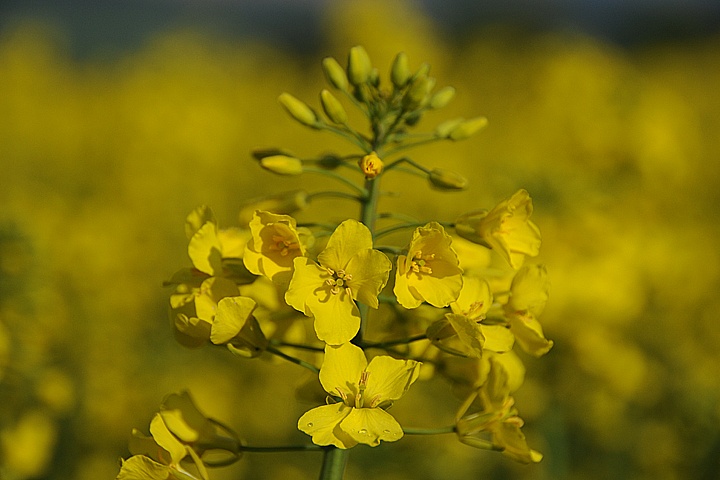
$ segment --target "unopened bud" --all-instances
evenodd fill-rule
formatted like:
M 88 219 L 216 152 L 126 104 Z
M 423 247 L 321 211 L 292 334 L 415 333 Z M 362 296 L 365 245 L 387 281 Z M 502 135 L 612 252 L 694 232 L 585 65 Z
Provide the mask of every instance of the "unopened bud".
M 454 129 L 460 125 L 465 120 L 462 118 L 455 118 L 443 122 L 436 127 L 435 131 L 435 135 L 440 138 L 448 138 Z
M 332 86 L 343 91 L 348 91 L 348 79 L 344 69 L 340 65 L 333 57 L 326 57 L 322 62 L 322 66 L 328 81 Z
M 429 107 L 433 109 L 437 109 L 445 107 L 455 96 L 455 90 L 452 86 L 448 86 L 441 89 L 432 96 L 429 101 Z
M 408 66 L 408 60 L 407 55 L 403 52 L 401 52 L 396 55 L 391 68 L 391 82 L 399 89 L 406 85 L 411 76 L 411 73 Z
M 488 122 L 486 117 L 476 117 L 462 122 L 449 133 L 449 138 L 454 141 L 463 140 L 471 136 L 486 126 Z
M 293 176 L 303 174 L 302 161 L 294 157 L 283 155 L 274 155 L 265 157 L 260 160 L 260 165 L 265 169 L 274 173 L 281 175 Z
M 367 179 L 372 179 L 378 176 L 382 172 L 384 168 L 384 164 L 375 152 L 371 152 L 360 159 L 359 164 L 361 170 L 364 174 Z
M 331 92 L 325 89 L 323 89 L 320 94 L 321 102 L 324 112 L 332 122 L 339 124 L 346 124 L 348 120 L 347 114 L 343 106 Z
M 349 55 L 348 66 L 347 68 L 349 81 L 354 85 L 360 85 L 368 82 L 372 69 L 372 65 L 369 57 L 365 49 L 361 46 L 356 46 L 351 48 Z
M 288 93 L 282 93 L 278 99 L 281 104 L 294 119 L 303 124 L 317 129 L 318 118 L 314 111 L 305 103 Z
M 443 190 L 452 190 L 454 191 L 463 190 L 467 187 L 468 181 L 465 177 L 458 173 L 450 170 L 439 168 L 434 168 L 428 175 L 428 179 L 433 187 Z
M 415 79 L 407 92 L 403 98 L 403 106 L 406 111 L 414 110 L 421 106 L 425 100 L 432 87 L 432 84 L 427 76 L 422 76 Z

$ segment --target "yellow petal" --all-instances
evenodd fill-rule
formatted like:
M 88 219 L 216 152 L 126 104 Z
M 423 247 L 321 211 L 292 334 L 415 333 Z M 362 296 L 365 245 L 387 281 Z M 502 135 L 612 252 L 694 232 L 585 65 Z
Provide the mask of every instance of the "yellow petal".
M 350 341 L 358 333 L 360 326 L 360 313 L 354 301 L 346 291 L 342 290 L 336 294 L 332 294 L 327 287 L 326 291 L 322 291 L 311 295 L 307 302 L 308 308 L 315 319 L 314 326 L 318 338 L 326 343 L 333 345 L 339 345 Z
M 314 291 L 323 286 L 325 280 L 330 276 L 325 269 L 323 269 L 310 259 L 303 257 L 298 257 L 294 259 L 294 272 L 285 296 L 286 303 L 301 312 L 309 316 L 312 315 L 307 305 L 308 299 L 315 295 Z
M 486 350 L 499 353 L 507 352 L 511 350 L 514 344 L 515 338 L 510 329 L 501 325 L 487 325 L 479 324 L 485 341 L 483 347 Z
M 348 283 L 355 299 L 373 308 L 378 308 L 378 301 L 377 297 L 387 283 L 389 272 L 392 268 L 392 264 L 385 254 L 377 250 L 369 249 L 360 252 L 353 256 L 348 263 L 346 270 L 353 277 Z
M 374 357 L 366 369 L 369 374 L 367 385 L 364 395 L 366 404 L 377 397 L 380 402 L 389 400 L 392 401 L 399 399 L 407 390 L 412 383 L 418 378 L 420 371 L 420 363 L 413 360 L 399 360 L 385 355 Z
M 167 396 L 162 403 L 160 413 L 163 420 L 169 431 L 170 431 L 183 442 L 188 443 L 196 442 L 200 438 L 207 438 L 213 435 L 214 429 L 208 419 L 200 412 L 187 391 L 177 394 L 172 394 Z
M 357 385 L 360 381 L 361 375 L 367 366 L 367 359 L 362 349 L 350 343 L 345 343 L 338 346 L 327 345 L 325 348 L 325 354 L 319 377 L 324 389 L 329 393 L 333 395 L 338 395 L 338 389 L 353 396 L 357 393 Z
M 462 346 L 464 351 L 470 356 L 479 358 L 482 356 L 482 352 L 485 341 L 481 328 L 476 322 L 463 315 L 453 314 L 445 314 L 456 333 L 459 341 Z
M 150 425 L 150 432 L 153 438 L 158 445 L 168 452 L 171 458 L 169 464 L 178 464 L 186 455 L 186 447 L 170 432 L 160 414 L 156 414 L 153 418 Z
M 510 288 L 511 294 L 509 301 L 505 308 L 508 311 L 530 311 L 535 317 L 539 316 L 542 312 L 548 299 L 549 282 L 546 269 L 543 265 L 527 265 L 518 270 L 514 277 Z
M 336 403 L 338 404 L 326 405 L 314 408 L 302 415 L 298 421 L 298 429 L 311 436 L 313 443 L 323 446 L 334 445 L 340 448 L 346 449 L 358 445 L 356 441 L 346 433 L 342 431 L 339 427 L 340 422 L 349 415 L 353 409 L 347 406 L 343 403 Z
M 188 253 L 194 266 L 199 270 L 210 275 L 218 275 L 222 273 L 222 254 L 221 245 L 217 235 L 217 226 L 211 222 L 207 222 L 191 237 L 188 247 Z
M 541 325 L 530 313 L 525 315 L 512 315 L 508 316 L 511 330 L 515 337 L 517 342 L 524 351 L 534 356 L 538 357 L 547 353 L 553 347 L 553 342 L 545 338 Z
M 246 323 L 256 306 L 255 301 L 248 297 L 236 296 L 221 299 L 218 304 L 217 313 L 213 322 L 210 339 L 215 344 L 221 344 L 227 342 L 237 335 Z
M 216 220 L 213 212 L 207 205 L 203 205 L 197 208 L 186 217 L 185 226 L 186 235 L 188 239 L 191 239 L 196 232 L 204 225 L 209 222 L 215 224 Z
M 324 250 L 318 256 L 318 262 L 325 267 L 328 267 L 336 271 L 345 269 L 348 263 L 353 256 L 362 251 L 372 248 L 372 236 L 368 228 L 360 222 L 351 219 L 343 222 L 339 225 L 331 236 Z
M 492 295 L 489 284 L 485 279 L 474 277 L 463 277 L 463 285 L 457 300 L 450 305 L 452 309 L 453 313 L 462 314 L 473 320 L 480 320 L 484 318 L 492 303 Z
M 353 408 L 349 415 L 345 419 L 340 422 L 340 428 L 357 442 L 373 446 L 379 445 L 380 441 L 386 441 L 390 442 L 399 440 L 403 435 L 402 427 L 398 423 L 390 414 L 379 408 Z
M 397 261 L 397 267 L 394 287 L 393 291 L 400 305 L 406 308 L 410 309 L 419 307 L 423 302 L 422 298 L 417 292 L 414 287 L 411 287 L 408 281 L 408 277 L 406 274 L 408 267 L 407 257 L 403 255 L 399 255 Z
M 445 307 L 457 300 L 462 287 L 463 281 L 459 268 L 453 269 L 451 274 L 440 276 L 440 274 L 444 269 L 434 270 L 433 275 L 423 275 L 420 279 L 416 274 L 412 273 L 407 278 L 408 289 L 416 292 L 428 303 L 439 308 Z M 437 275 L 434 273 L 438 271 Z
M 170 474 L 170 467 L 156 462 L 147 457 L 139 455 L 136 455 L 122 462 L 121 469 L 115 480 L 164 480 L 168 478 Z

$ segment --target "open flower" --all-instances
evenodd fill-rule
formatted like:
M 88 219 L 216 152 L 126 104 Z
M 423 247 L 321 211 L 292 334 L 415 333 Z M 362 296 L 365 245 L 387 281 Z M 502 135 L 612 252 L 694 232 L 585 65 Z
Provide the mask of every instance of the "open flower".
M 548 296 L 549 283 L 545 267 L 541 265 L 529 265 L 518 270 L 511 283 L 509 301 L 503 306 L 504 312 L 512 332 L 521 348 L 528 353 L 538 357 L 548 352 L 553 347 L 553 342 L 545 338 L 541 324 L 537 319 L 544 309 Z
M 251 273 L 264 276 L 281 285 L 287 285 L 292 275 L 293 261 L 296 257 L 304 256 L 306 251 L 305 244 L 309 233 L 297 228 L 295 219 L 287 215 L 279 215 L 264 211 L 256 211 L 249 225 L 253 237 L 248 241 L 243 258 L 244 265 Z
M 521 266 L 526 256 L 534 256 L 538 255 L 541 242 L 541 237 L 538 227 L 529 220 L 533 210 L 532 201 L 527 191 L 522 189 L 509 198 L 503 201 L 490 211 L 471 212 L 460 217 L 456 222 L 455 228 L 458 235 L 470 241 L 484 245 L 496 251 L 515 269 Z
M 350 448 L 360 443 L 376 446 L 382 441 L 398 441 L 403 435 L 402 428 L 386 410 L 393 402 L 401 397 L 418 377 L 420 363 L 412 360 L 400 360 L 387 356 L 375 356 L 369 364 L 362 349 L 349 343 L 338 346 L 326 345 L 325 356 L 319 375 L 323 388 L 330 394 L 340 400 L 336 403 L 317 407 L 305 413 L 298 421 L 298 428 L 312 437 L 314 443 L 320 445 L 334 445 L 340 448 Z
M 508 374 L 502 364 L 494 357 L 490 357 L 489 362 L 490 367 L 487 378 L 482 387 L 471 394 L 460 408 L 456 418 L 456 432 L 461 442 L 476 448 L 498 450 L 517 461 L 524 463 L 532 463 L 539 462 L 543 456 L 538 452 L 529 448 L 524 435 L 521 430 L 524 422 L 517 414 L 517 410 L 514 406 L 514 400 L 510 395 L 511 390 L 509 385 Z M 490 440 L 483 438 L 482 434 L 489 434 Z M 472 413 L 467 413 L 471 409 L 478 409 Z
M 133 456 L 122 462 L 121 469 L 115 480 L 164 480 L 168 479 L 185 480 L 208 480 L 208 475 L 206 469 L 198 454 L 172 434 L 161 415 L 156 413 L 150 425 L 150 438 L 134 429 L 130 441 L 130 450 Z M 198 474 L 190 472 L 180 463 L 190 456 L 197 470 Z
M 441 225 L 432 221 L 425 226 L 416 229 L 409 245 L 407 255 L 398 255 L 394 292 L 399 303 L 406 308 L 415 308 L 419 306 L 425 301 L 436 307 L 445 307 L 458 298 L 462 287 L 462 274 L 457 255 L 451 246 L 452 240 Z
M 324 250 L 318 256 L 318 263 L 304 257 L 294 258 L 294 272 L 285 296 L 286 302 L 297 310 L 315 318 L 315 330 L 319 339 L 329 344 L 337 345 L 350 341 L 358 332 L 360 325 L 360 316 L 355 300 L 374 308 L 378 307 L 377 296 L 386 284 L 391 266 L 391 262 L 383 253 L 372 248 L 372 236 L 367 227 L 355 220 L 347 220 L 340 224 L 330 238 Z

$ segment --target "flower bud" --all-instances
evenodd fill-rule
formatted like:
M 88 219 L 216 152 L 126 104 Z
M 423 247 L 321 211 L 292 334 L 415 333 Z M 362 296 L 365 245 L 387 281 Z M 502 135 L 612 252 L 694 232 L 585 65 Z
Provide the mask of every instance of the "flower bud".
M 325 89 L 323 89 L 320 94 L 321 102 L 324 112 L 332 122 L 339 124 L 346 124 L 348 120 L 347 114 L 343 106 L 331 92 Z
M 361 171 L 365 174 L 366 179 L 371 179 L 377 177 L 382 171 L 384 167 L 384 164 L 374 151 L 366 155 L 359 160 L 359 164 Z
M 278 99 L 281 104 L 294 119 L 303 124 L 310 127 L 317 128 L 316 124 L 318 123 L 317 114 L 305 103 L 288 93 L 282 93 Z
M 332 57 L 326 57 L 322 62 L 322 66 L 328 81 L 332 86 L 343 91 L 348 91 L 348 79 L 344 70 L 337 61 Z
M 433 109 L 437 109 L 441 108 L 445 106 L 454 98 L 455 94 L 455 90 L 452 86 L 448 86 L 441 89 L 432 96 L 429 101 L 429 107 Z
M 439 168 L 435 168 L 428 174 L 428 179 L 432 186 L 438 189 L 456 191 L 463 190 L 467 187 L 468 181 L 465 177 L 458 173 L 450 170 Z
M 408 60 L 407 55 L 403 52 L 401 52 L 396 55 L 391 68 L 391 81 L 398 89 L 403 88 L 407 83 L 411 76 L 411 73 L 408 66 Z
M 488 122 L 486 117 L 476 117 L 462 122 L 450 132 L 448 138 L 454 141 L 463 140 L 471 136 L 486 126 Z
M 351 48 L 349 55 L 348 65 L 347 70 L 350 83 L 354 85 L 360 85 L 366 83 L 371 75 L 372 65 L 369 57 L 365 49 L 361 46 L 356 46 Z
M 404 110 L 409 111 L 414 110 L 421 106 L 425 101 L 435 81 L 430 79 L 426 76 L 421 76 L 416 78 L 403 98 L 403 106 Z
M 435 131 L 435 135 L 440 138 L 448 138 L 452 131 L 461 124 L 465 120 L 462 118 L 455 118 L 443 122 L 436 127 Z
M 265 169 L 274 173 L 281 175 L 293 176 L 303 174 L 302 161 L 294 157 L 283 155 L 273 155 L 265 157 L 260 160 L 260 165 Z

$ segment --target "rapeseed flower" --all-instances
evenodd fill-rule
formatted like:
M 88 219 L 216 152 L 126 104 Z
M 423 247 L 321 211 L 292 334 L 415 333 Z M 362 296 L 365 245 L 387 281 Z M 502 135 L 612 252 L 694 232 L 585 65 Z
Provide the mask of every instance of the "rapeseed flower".
M 412 360 L 400 360 L 387 356 L 375 356 L 369 364 L 362 349 L 349 343 L 338 346 L 326 345 L 325 350 L 325 358 L 319 374 L 320 381 L 326 392 L 339 400 L 337 402 L 315 408 L 305 413 L 298 421 L 298 428 L 312 437 L 314 443 L 320 445 L 333 445 L 344 449 L 353 447 L 359 443 L 376 446 L 382 441 L 398 441 L 403 435 L 403 430 L 396 420 L 386 410 L 405 393 L 418 376 L 420 363 Z
M 406 308 L 415 308 L 420 306 L 424 301 L 436 307 L 445 307 L 458 298 L 463 284 L 462 273 L 456 252 L 451 247 L 452 239 L 438 222 L 431 222 L 426 225 L 416 229 L 409 245 L 407 255 L 398 255 L 394 292 L 400 305 Z
M 331 345 L 338 345 L 349 341 L 359 332 L 360 316 L 356 300 L 373 308 L 378 308 L 378 295 L 385 285 L 392 265 L 388 258 L 381 252 L 372 248 L 372 235 L 366 226 L 356 220 L 346 220 L 338 226 L 330 238 L 324 250 L 318 255 L 317 262 L 304 257 L 294 258 L 294 271 L 285 298 L 287 303 L 296 309 L 315 319 L 314 326 L 319 339 Z
M 514 269 L 518 269 L 523 263 L 526 256 L 537 256 L 542 241 L 538 227 L 529 220 L 533 210 L 532 201 L 527 191 L 521 189 L 509 198 L 505 200 L 489 211 L 481 211 L 468 213 L 457 219 L 455 227 L 457 234 L 468 240 L 491 248 L 503 257 Z
M 528 353 L 538 357 L 548 352 L 553 347 L 553 342 L 545 338 L 541 324 L 537 319 L 544 309 L 548 297 L 549 283 L 545 267 L 541 265 L 529 265 L 520 269 L 513 278 L 510 289 L 510 296 L 508 302 L 503 306 L 504 314 L 508 321 L 511 330 L 521 348 Z
M 263 211 L 256 211 L 249 225 L 252 237 L 248 242 L 244 253 L 243 260 L 245 266 L 251 273 L 264 276 L 281 285 L 287 285 L 292 275 L 293 263 L 294 258 L 306 255 L 306 244 L 311 234 L 305 229 L 298 229 L 294 218 L 287 215 L 281 215 Z

